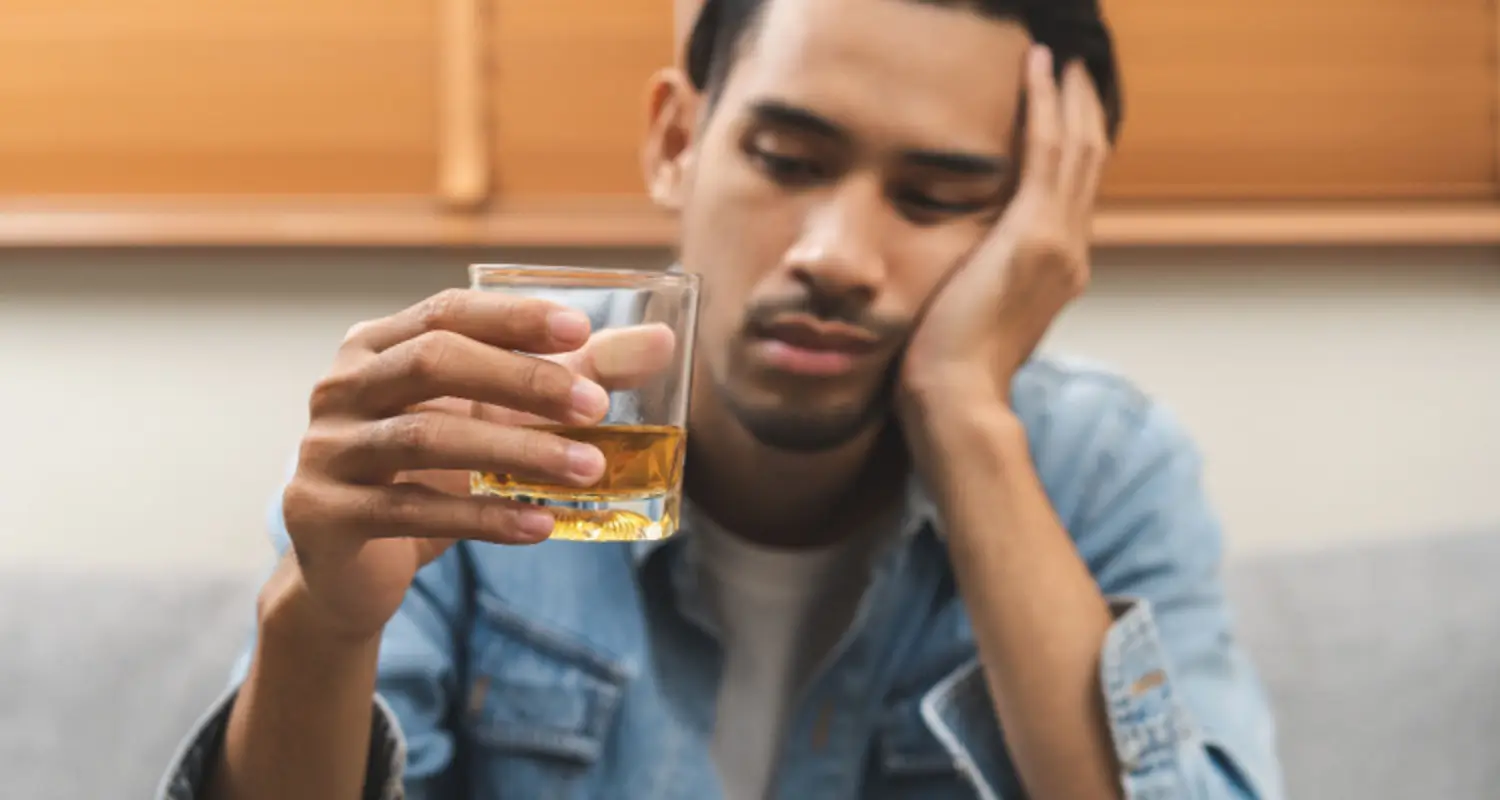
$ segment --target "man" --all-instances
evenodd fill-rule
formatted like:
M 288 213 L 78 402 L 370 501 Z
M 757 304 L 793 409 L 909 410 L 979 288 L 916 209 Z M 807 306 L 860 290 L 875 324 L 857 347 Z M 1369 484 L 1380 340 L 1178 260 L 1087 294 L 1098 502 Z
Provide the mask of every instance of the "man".
M 590 371 L 588 320 L 541 301 L 453 291 L 351 330 L 330 373 L 313 392 L 311 423 L 271 527 L 284 556 L 258 603 L 258 633 L 231 692 L 205 719 L 163 785 L 167 798 L 735 798 L 1277 798 L 1281 792 L 1268 711 L 1250 666 L 1234 642 L 1219 578 L 1220 531 L 1202 493 L 1193 446 L 1172 418 L 1118 377 L 1031 355 L 1052 320 L 1087 284 L 1089 217 L 1119 106 L 1110 46 L 1092 0 L 709 0 L 690 38 L 686 71 L 666 70 L 653 81 L 643 163 L 652 198 L 681 216 L 680 263 L 705 279 L 689 437 L 688 513 L 677 537 L 632 545 L 544 543 L 553 520 L 535 509 L 464 494 L 464 470 L 522 471 L 587 486 L 603 469 L 598 451 L 492 421 L 494 405 L 577 423 L 597 421 L 628 364 Z M 516 352 L 565 354 L 555 365 Z

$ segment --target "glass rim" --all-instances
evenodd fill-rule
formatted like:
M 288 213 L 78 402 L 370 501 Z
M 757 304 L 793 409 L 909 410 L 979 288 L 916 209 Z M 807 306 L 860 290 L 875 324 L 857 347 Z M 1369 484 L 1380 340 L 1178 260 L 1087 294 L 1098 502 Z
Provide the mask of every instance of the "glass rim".
M 603 267 L 502 263 L 476 263 L 469 266 L 469 274 L 472 285 L 557 286 L 587 288 L 604 288 L 697 287 L 700 277 L 692 273 L 677 271 Z

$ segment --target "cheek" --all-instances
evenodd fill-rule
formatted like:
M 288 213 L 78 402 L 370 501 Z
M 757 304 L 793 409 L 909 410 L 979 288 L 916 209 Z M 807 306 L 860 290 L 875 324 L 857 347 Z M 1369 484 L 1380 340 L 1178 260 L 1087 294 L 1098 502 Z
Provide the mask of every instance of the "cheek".
M 706 335 L 722 330 L 720 345 L 738 326 L 749 301 L 766 281 L 773 279 L 788 250 L 794 245 L 798 229 L 798 210 L 793 200 L 762 178 L 733 153 L 721 152 L 700 161 L 691 184 L 690 202 L 686 203 L 680 221 L 680 253 L 686 267 L 702 275 L 704 293 L 700 310 L 700 327 Z

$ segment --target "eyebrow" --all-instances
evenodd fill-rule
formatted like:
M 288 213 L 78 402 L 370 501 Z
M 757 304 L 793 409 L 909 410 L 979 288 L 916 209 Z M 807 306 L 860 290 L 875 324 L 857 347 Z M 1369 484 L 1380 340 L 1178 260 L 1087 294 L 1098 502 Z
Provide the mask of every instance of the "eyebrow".
M 946 172 L 979 177 L 1009 174 L 1013 166 L 1010 158 L 1004 156 L 926 149 L 908 149 L 901 152 L 902 159 L 916 166 Z M 847 130 L 833 121 L 806 109 L 773 100 L 763 100 L 752 104 L 750 108 L 752 116 L 761 121 L 778 127 L 799 131 L 844 144 L 852 143 L 853 138 Z

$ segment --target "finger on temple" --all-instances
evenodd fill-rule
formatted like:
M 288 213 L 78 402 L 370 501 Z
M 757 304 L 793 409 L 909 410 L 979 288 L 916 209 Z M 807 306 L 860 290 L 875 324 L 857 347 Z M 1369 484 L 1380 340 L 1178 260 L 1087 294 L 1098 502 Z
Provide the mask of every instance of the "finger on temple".
M 1073 60 L 1064 68 L 1061 91 L 1062 143 L 1063 150 L 1059 167 L 1059 182 L 1068 196 L 1072 196 L 1077 188 L 1088 181 L 1088 173 L 1095 169 L 1093 148 L 1096 144 L 1092 126 L 1096 124 L 1096 116 L 1090 106 L 1096 104 L 1087 71 L 1081 61 Z
M 1027 59 L 1026 86 L 1025 132 L 1021 190 L 1040 191 L 1053 185 L 1057 177 L 1057 159 L 1060 140 L 1060 115 L 1057 85 L 1053 75 L 1052 56 L 1050 49 L 1043 45 L 1034 45 Z

